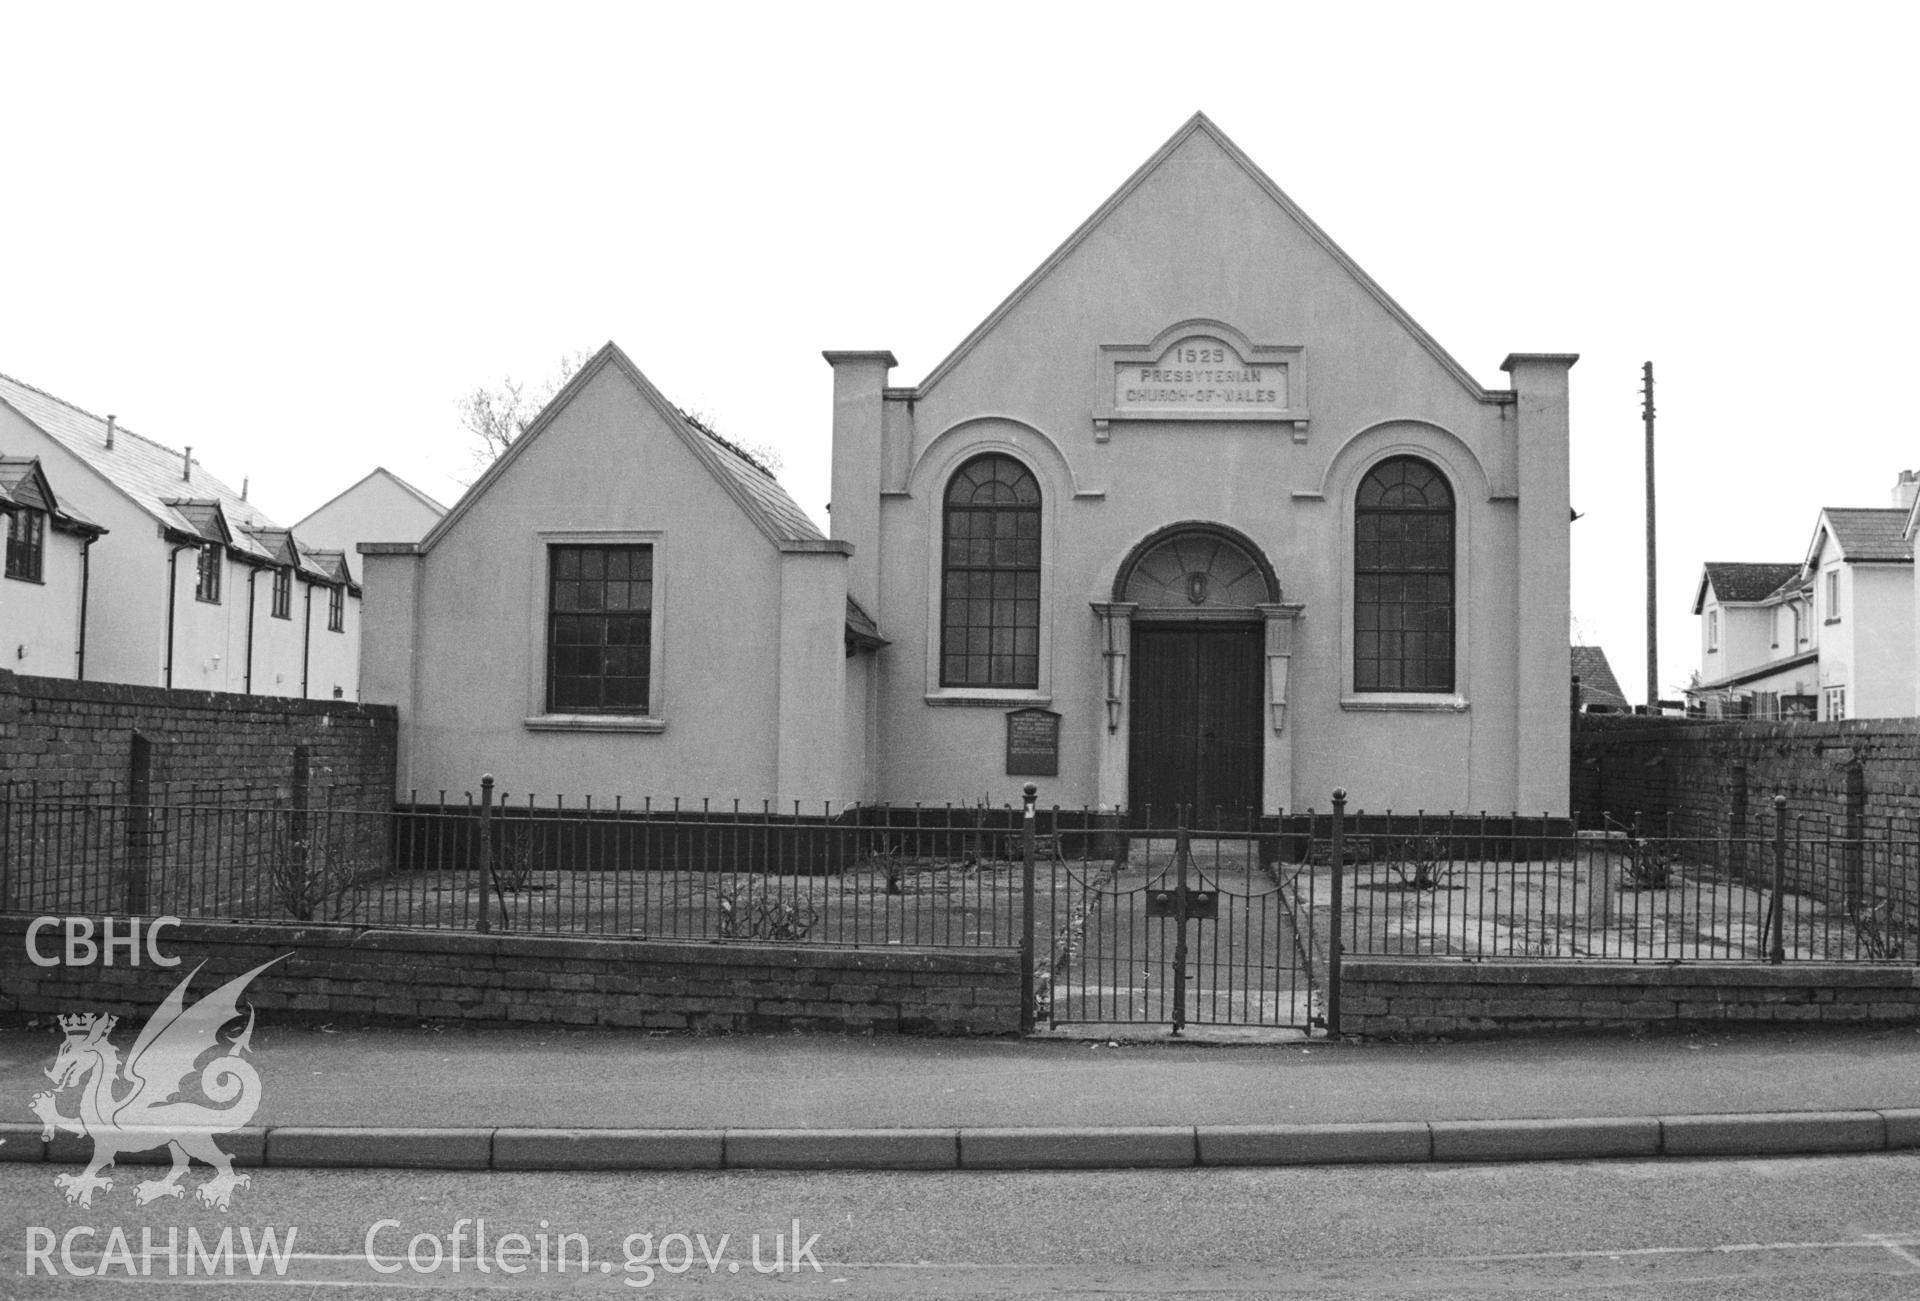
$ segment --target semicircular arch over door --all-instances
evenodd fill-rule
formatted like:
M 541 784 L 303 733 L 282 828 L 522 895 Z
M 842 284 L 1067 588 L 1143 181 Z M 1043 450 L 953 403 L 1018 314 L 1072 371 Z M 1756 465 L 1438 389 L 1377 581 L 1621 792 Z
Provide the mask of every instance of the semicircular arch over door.
M 1189 522 L 1160 530 L 1137 545 L 1117 574 L 1114 600 L 1138 605 L 1137 618 L 1175 617 L 1204 618 L 1234 615 L 1255 619 L 1257 605 L 1281 601 L 1280 586 L 1270 566 L 1249 539 L 1223 526 Z
M 1143 540 L 1117 574 L 1114 597 L 1135 607 L 1132 620 L 1128 803 L 1137 815 L 1155 825 L 1244 826 L 1257 815 L 1262 803 L 1265 704 L 1263 606 L 1280 601 L 1280 587 L 1270 566 L 1251 541 L 1223 526 L 1193 523 L 1173 526 Z

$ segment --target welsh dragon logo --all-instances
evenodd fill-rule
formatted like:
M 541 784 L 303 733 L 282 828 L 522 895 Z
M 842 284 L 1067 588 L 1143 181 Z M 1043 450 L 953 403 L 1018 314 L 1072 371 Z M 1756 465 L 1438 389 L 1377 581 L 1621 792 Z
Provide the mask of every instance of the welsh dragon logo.
M 137 1204 L 185 1194 L 180 1182 L 195 1157 L 217 1172 L 196 1189 L 197 1199 L 211 1207 L 227 1211 L 234 1188 L 249 1184 L 250 1176 L 234 1174 L 231 1157 L 213 1142 L 215 1135 L 246 1125 L 260 1104 L 261 1086 L 256 1069 L 239 1055 L 249 1051 L 254 1016 L 249 1005 L 245 1027 L 230 1041 L 220 1038 L 220 1029 L 240 1016 L 239 1000 L 247 985 L 278 957 L 226 983 L 188 1008 L 185 993 L 200 965 L 180 981 L 140 1030 L 123 1067 L 109 1037 L 119 1019 L 90 1013 L 58 1019 L 66 1036 L 52 1066 L 45 1072 L 56 1088 L 35 1094 L 30 1106 L 43 1123 L 43 1140 L 51 1141 L 57 1129 L 93 1138 L 93 1157 L 84 1172 L 60 1174 L 54 1181 L 70 1203 L 89 1208 L 95 1191 L 110 1191 L 114 1181 L 103 1173 L 119 1154 L 167 1146 L 174 1164 L 163 1178 L 141 1181 L 134 1190 Z M 69 1117 L 58 1112 L 57 1095 L 69 1088 L 79 1089 L 79 1114 Z M 195 1079 L 202 1094 L 215 1106 L 172 1098 Z M 200 1068 L 201 1058 L 224 1046 L 227 1051 Z

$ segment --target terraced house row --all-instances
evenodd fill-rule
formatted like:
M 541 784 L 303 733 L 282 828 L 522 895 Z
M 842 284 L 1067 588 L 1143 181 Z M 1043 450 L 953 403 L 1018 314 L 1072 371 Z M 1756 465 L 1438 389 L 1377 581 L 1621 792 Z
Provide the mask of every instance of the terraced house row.
M 338 500 L 292 528 L 280 526 L 193 457 L 190 448 L 171 448 L 21 381 L 0 374 L 0 514 L 5 516 L 7 543 L 4 579 L 0 579 L 0 662 L 27 675 L 282 697 L 358 699 L 360 586 L 350 537 L 339 530 L 352 503 Z

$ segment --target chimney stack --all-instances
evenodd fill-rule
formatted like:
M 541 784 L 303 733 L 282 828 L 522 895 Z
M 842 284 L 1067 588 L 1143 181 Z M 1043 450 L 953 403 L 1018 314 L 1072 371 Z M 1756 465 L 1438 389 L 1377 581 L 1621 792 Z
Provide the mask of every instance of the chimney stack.
M 1903 469 L 1900 473 L 1892 494 L 1892 504 L 1901 509 L 1911 509 L 1916 498 L 1920 493 L 1920 471 Z
M 107 418 L 107 424 L 105 446 L 109 450 L 113 449 L 115 444 L 116 422 L 117 417 L 110 413 Z
M 243 476 L 243 482 L 242 491 L 240 495 L 242 501 L 246 501 L 248 496 L 248 491 L 250 480 L 250 476 Z
M 183 481 L 191 481 L 191 447 L 187 446 L 184 451 L 183 456 L 183 462 L 182 477 Z

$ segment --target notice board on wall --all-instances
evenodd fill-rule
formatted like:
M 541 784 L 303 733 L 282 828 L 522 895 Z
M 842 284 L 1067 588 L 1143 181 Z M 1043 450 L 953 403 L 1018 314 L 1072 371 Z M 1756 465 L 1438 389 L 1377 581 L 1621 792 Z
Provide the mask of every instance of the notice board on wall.
M 1006 774 L 1013 776 L 1057 776 L 1059 768 L 1059 740 L 1061 715 L 1057 712 L 1038 708 L 1026 708 L 1009 712 L 1006 716 Z

